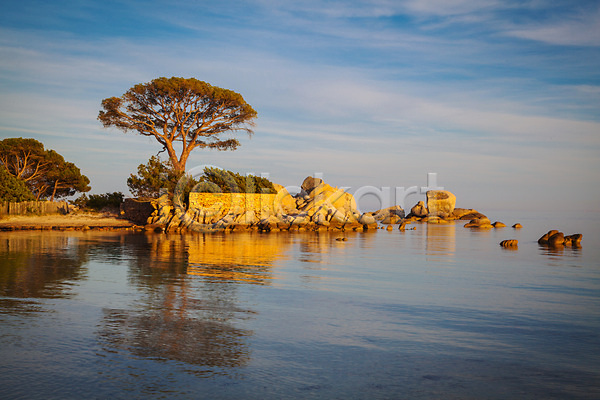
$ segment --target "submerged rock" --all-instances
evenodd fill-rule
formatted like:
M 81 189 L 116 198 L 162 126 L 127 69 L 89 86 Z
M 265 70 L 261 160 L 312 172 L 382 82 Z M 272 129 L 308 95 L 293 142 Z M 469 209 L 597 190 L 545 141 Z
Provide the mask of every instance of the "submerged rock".
M 450 216 L 454 219 L 463 220 L 471 220 L 477 218 L 481 218 L 486 217 L 484 214 L 480 213 L 476 210 L 475 209 L 455 208 Z
M 472 220 L 468 223 L 463 226 L 467 228 L 490 229 L 494 227 L 493 226 L 490 221 L 487 217 L 482 217 L 484 218 L 477 218 Z
M 507 239 L 509 240 L 504 240 L 500 242 L 500 246 L 507 248 L 512 247 L 517 247 L 518 245 L 518 240 L 514 239 Z
M 551 230 L 538 239 L 538 244 L 553 247 L 568 246 L 579 247 L 582 239 L 582 234 L 575 234 L 566 236 L 561 232 L 557 230 Z

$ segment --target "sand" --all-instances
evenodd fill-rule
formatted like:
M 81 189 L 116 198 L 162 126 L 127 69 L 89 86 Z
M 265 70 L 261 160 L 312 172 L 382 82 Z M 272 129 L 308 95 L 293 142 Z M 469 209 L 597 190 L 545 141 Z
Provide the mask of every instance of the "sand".
M 108 213 L 72 213 L 65 215 L 19 216 L 6 216 L 0 219 L 0 230 L 19 230 L 42 229 L 66 229 L 70 228 L 77 229 L 120 229 L 129 228 L 134 226 L 133 222 L 123 219 L 119 219 L 116 214 Z

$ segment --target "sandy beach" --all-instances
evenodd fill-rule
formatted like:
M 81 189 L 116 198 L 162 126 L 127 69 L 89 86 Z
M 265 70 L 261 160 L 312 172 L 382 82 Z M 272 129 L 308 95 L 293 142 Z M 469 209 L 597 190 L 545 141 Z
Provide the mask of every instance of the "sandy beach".
M 133 223 L 127 220 L 117 218 L 117 215 L 112 213 L 71 213 L 73 214 L 61 215 L 6 216 L 0 219 L 0 230 L 33 230 L 37 229 L 44 230 L 54 229 L 58 230 L 73 229 L 121 229 L 133 227 Z

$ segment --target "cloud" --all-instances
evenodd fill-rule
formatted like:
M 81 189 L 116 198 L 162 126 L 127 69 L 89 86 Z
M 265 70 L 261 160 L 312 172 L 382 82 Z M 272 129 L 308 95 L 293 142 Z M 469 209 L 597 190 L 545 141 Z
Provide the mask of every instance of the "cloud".
M 516 27 L 506 32 L 506 34 L 515 37 L 532 40 L 554 45 L 577 46 L 591 46 L 595 47 L 600 46 L 600 6 L 595 9 L 582 11 L 573 15 L 568 14 L 562 18 L 549 20 L 542 23 L 533 23 L 529 26 L 523 27 Z

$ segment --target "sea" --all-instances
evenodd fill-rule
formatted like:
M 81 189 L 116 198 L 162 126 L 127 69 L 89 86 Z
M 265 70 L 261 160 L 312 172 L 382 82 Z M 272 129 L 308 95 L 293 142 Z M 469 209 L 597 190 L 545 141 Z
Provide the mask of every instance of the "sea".
M 464 220 L 445 225 L 413 223 L 403 233 L 397 229 L 362 232 L 293 232 L 210 234 L 152 234 L 121 231 L 26 231 L 0 232 L 0 399 L 596 399 L 600 398 L 600 213 L 567 214 L 498 212 L 487 216 L 509 226 L 490 230 L 464 229 Z M 539 245 L 536 240 L 550 229 L 583 234 L 581 247 L 548 248 Z M 518 248 L 504 249 L 498 244 L 504 239 L 518 239 Z M 519 221 L 523 229 L 509 227 Z

